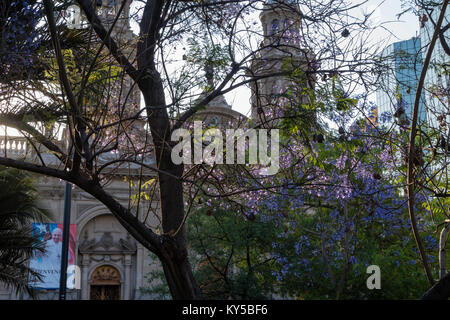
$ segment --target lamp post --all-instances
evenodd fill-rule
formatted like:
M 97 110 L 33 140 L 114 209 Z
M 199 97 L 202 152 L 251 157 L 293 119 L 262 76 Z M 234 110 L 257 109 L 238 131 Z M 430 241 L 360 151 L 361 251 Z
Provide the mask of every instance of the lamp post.
M 60 283 L 59 292 L 59 300 L 66 300 L 67 275 L 68 259 L 69 240 L 70 228 L 70 221 L 72 185 L 66 181 L 64 199 L 64 207 L 63 230 L 63 236 L 61 258 Z

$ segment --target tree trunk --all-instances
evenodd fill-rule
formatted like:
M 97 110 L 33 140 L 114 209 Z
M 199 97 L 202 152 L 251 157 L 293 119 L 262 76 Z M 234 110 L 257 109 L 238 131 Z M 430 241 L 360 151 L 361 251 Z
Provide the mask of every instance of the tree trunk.
M 164 93 L 160 78 L 155 70 L 150 80 L 141 87 L 147 108 L 148 121 L 152 135 L 158 173 L 162 222 L 162 226 L 164 234 L 161 238 L 162 240 L 162 252 L 158 255 L 162 263 L 171 294 L 174 299 L 196 299 L 200 297 L 200 291 L 193 276 L 192 270 L 188 259 L 185 236 L 185 229 L 183 225 L 184 212 L 183 189 L 181 178 L 184 169 L 183 165 L 175 165 L 171 159 L 170 123 L 168 118 L 167 109 L 160 107 L 165 105 Z M 156 108 L 152 108 L 152 106 L 160 106 Z
M 174 165 L 170 158 L 170 152 L 164 147 L 165 161 L 160 162 L 160 169 L 173 175 L 180 178 L 178 179 L 163 173 L 159 173 L 160 198 L 161 204 L 162 224 L 163 230 L 166 235 L 161 237 L 163 241 L 161 259 L 168 284 L 173 298 L 176 299 L 196 299 L 200 297 L 200 291 L 193 276 L 191 266 L 188 260 L 185 235 L 185 229 L 182 225 L 184 216 L 183 189 L 181 179 L 183 170 L 183 166 Z M 178 233 L 174 234 L 178 229 Z
M 166 106 L 165 95 L 160 74 L 157 72 L 155 53 L 162 26 L 162 18 L 166 9 L 170 7 L 170 0 L 150 0 L 146 1 L 140 24 L 140 38 L 138 42 L 136 55 L 137 63 L 137 69 L 128 61 L 114 41 L 109 35 L 88 0 L 77 0 L 97 34 L 111 53 L 124 69 L 127 74 L 135 81 L 144 97 L 149 125 L 151 132 L 157 169 L 159 169 L 158 173 L 163 234 L 159 238 L 160 242 L 153 247 L 153 251 L 161 260 L 170 290 L 174 299 L 192 299 L 199 298 L 200 291 L 194 279 L 188 258 L 185 240 L 185 231 L 182 225 L 184 214 L 183 189 L 181 178 L 183 171 L 183 166 L 174 164 L 171 159 L 171 148 L 170 143 L 171 127 Z
M 192 269 L 189 262 L 186 248 L 176 248 L 173 239 L 166 239 L 169 241 L 164 241 L 163 246 L 163 253 L 160 258 L 168 285 L 173 299 L 177 300 L 184 299 L 182 300 L 201 299 L 200 290 L 193 276 Z

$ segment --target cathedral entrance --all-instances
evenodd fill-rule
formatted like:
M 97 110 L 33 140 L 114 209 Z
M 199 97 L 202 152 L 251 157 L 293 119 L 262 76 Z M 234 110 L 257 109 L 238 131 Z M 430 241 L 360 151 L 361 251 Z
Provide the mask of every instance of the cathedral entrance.
M 108 265 L 104 265 L 97 268 L 93 273 L 91 277 L 90 294 L 90 300 L 120 300 L 121 296 L 120 293 L 121 284 L 120 279 L 120 274 L 117 269 L 113 267 Z
M 91 285 L 91 289 L 90 300 L 120 300 L 120 286 L 118 285 L 105 285 L 99 286 L 95 285 Z

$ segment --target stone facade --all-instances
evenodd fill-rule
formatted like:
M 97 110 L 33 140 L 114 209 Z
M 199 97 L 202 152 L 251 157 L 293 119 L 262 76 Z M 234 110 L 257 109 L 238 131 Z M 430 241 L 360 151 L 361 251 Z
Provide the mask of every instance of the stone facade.
M 107 281 L 117 280 L 118 299 L 148 299 L 153 298 L 142 293 L 140 289 L 152 285 L 144 278 L 148 273 L 156 268 L 155 260 L 151 258 L 151 253 L 133 239 L 104 205 L 85 192 L 75 187 L 72 192 L 71 219 L 71 224 L 76 224 L 77 229 L 76 240 L 76 250 L 77 254 L 75 263 L 81 270 L 81 288 L 77 290 L 67 290 L 67 300 L 74 300 L 81 299 L 86 300 L 92 298 L 93 287 L 102 285 Z M 50 223 L 62 223 L 64 212 L 64 195 L 65 183 L 50 177 L 37 176 L 36 184 L 40 195 L 40 206 L 48 210 L 52 214 Z M 106 189 L 120 201 L 126 207 L 129 199 L 129 189 L 128 184 L 118 177 Z M 0 299 L 29 299 L 30 297 L 26 294 L 17 295 L 13 290 L 0 287 Z M 111 267 L 117 271 L 118 276 L 113 279 L 99 279 L 95 277 L 96 272 L 106 267 Z M 36 299 L 50 300 L 58 299 L 58 290 L 37 290 Z M 159 209 L 158 204 L 155 200 L 151 205 L 156 213 Z M 142 215 L 148 208 L 144 206 L 139 210 Z M 149 221 L 150 225 L 156 221 Z

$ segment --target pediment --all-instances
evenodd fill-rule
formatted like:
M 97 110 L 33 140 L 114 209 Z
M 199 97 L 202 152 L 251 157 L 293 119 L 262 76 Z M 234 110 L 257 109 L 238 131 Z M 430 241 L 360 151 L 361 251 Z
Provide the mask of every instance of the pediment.
M 137 248 L 135 241 L 127 234 L 126 239 L 120 238 L 119 240 L 115 241 L 111 233 L 112 232 L 105 231 L 99 240 L 92 238 L 89 239 L 86 233 L 82 243 L 80 244 L 79 249 L 80 253 L 106 254 L 119 253 L 128 253 L 128 254 L 136 252 Z

